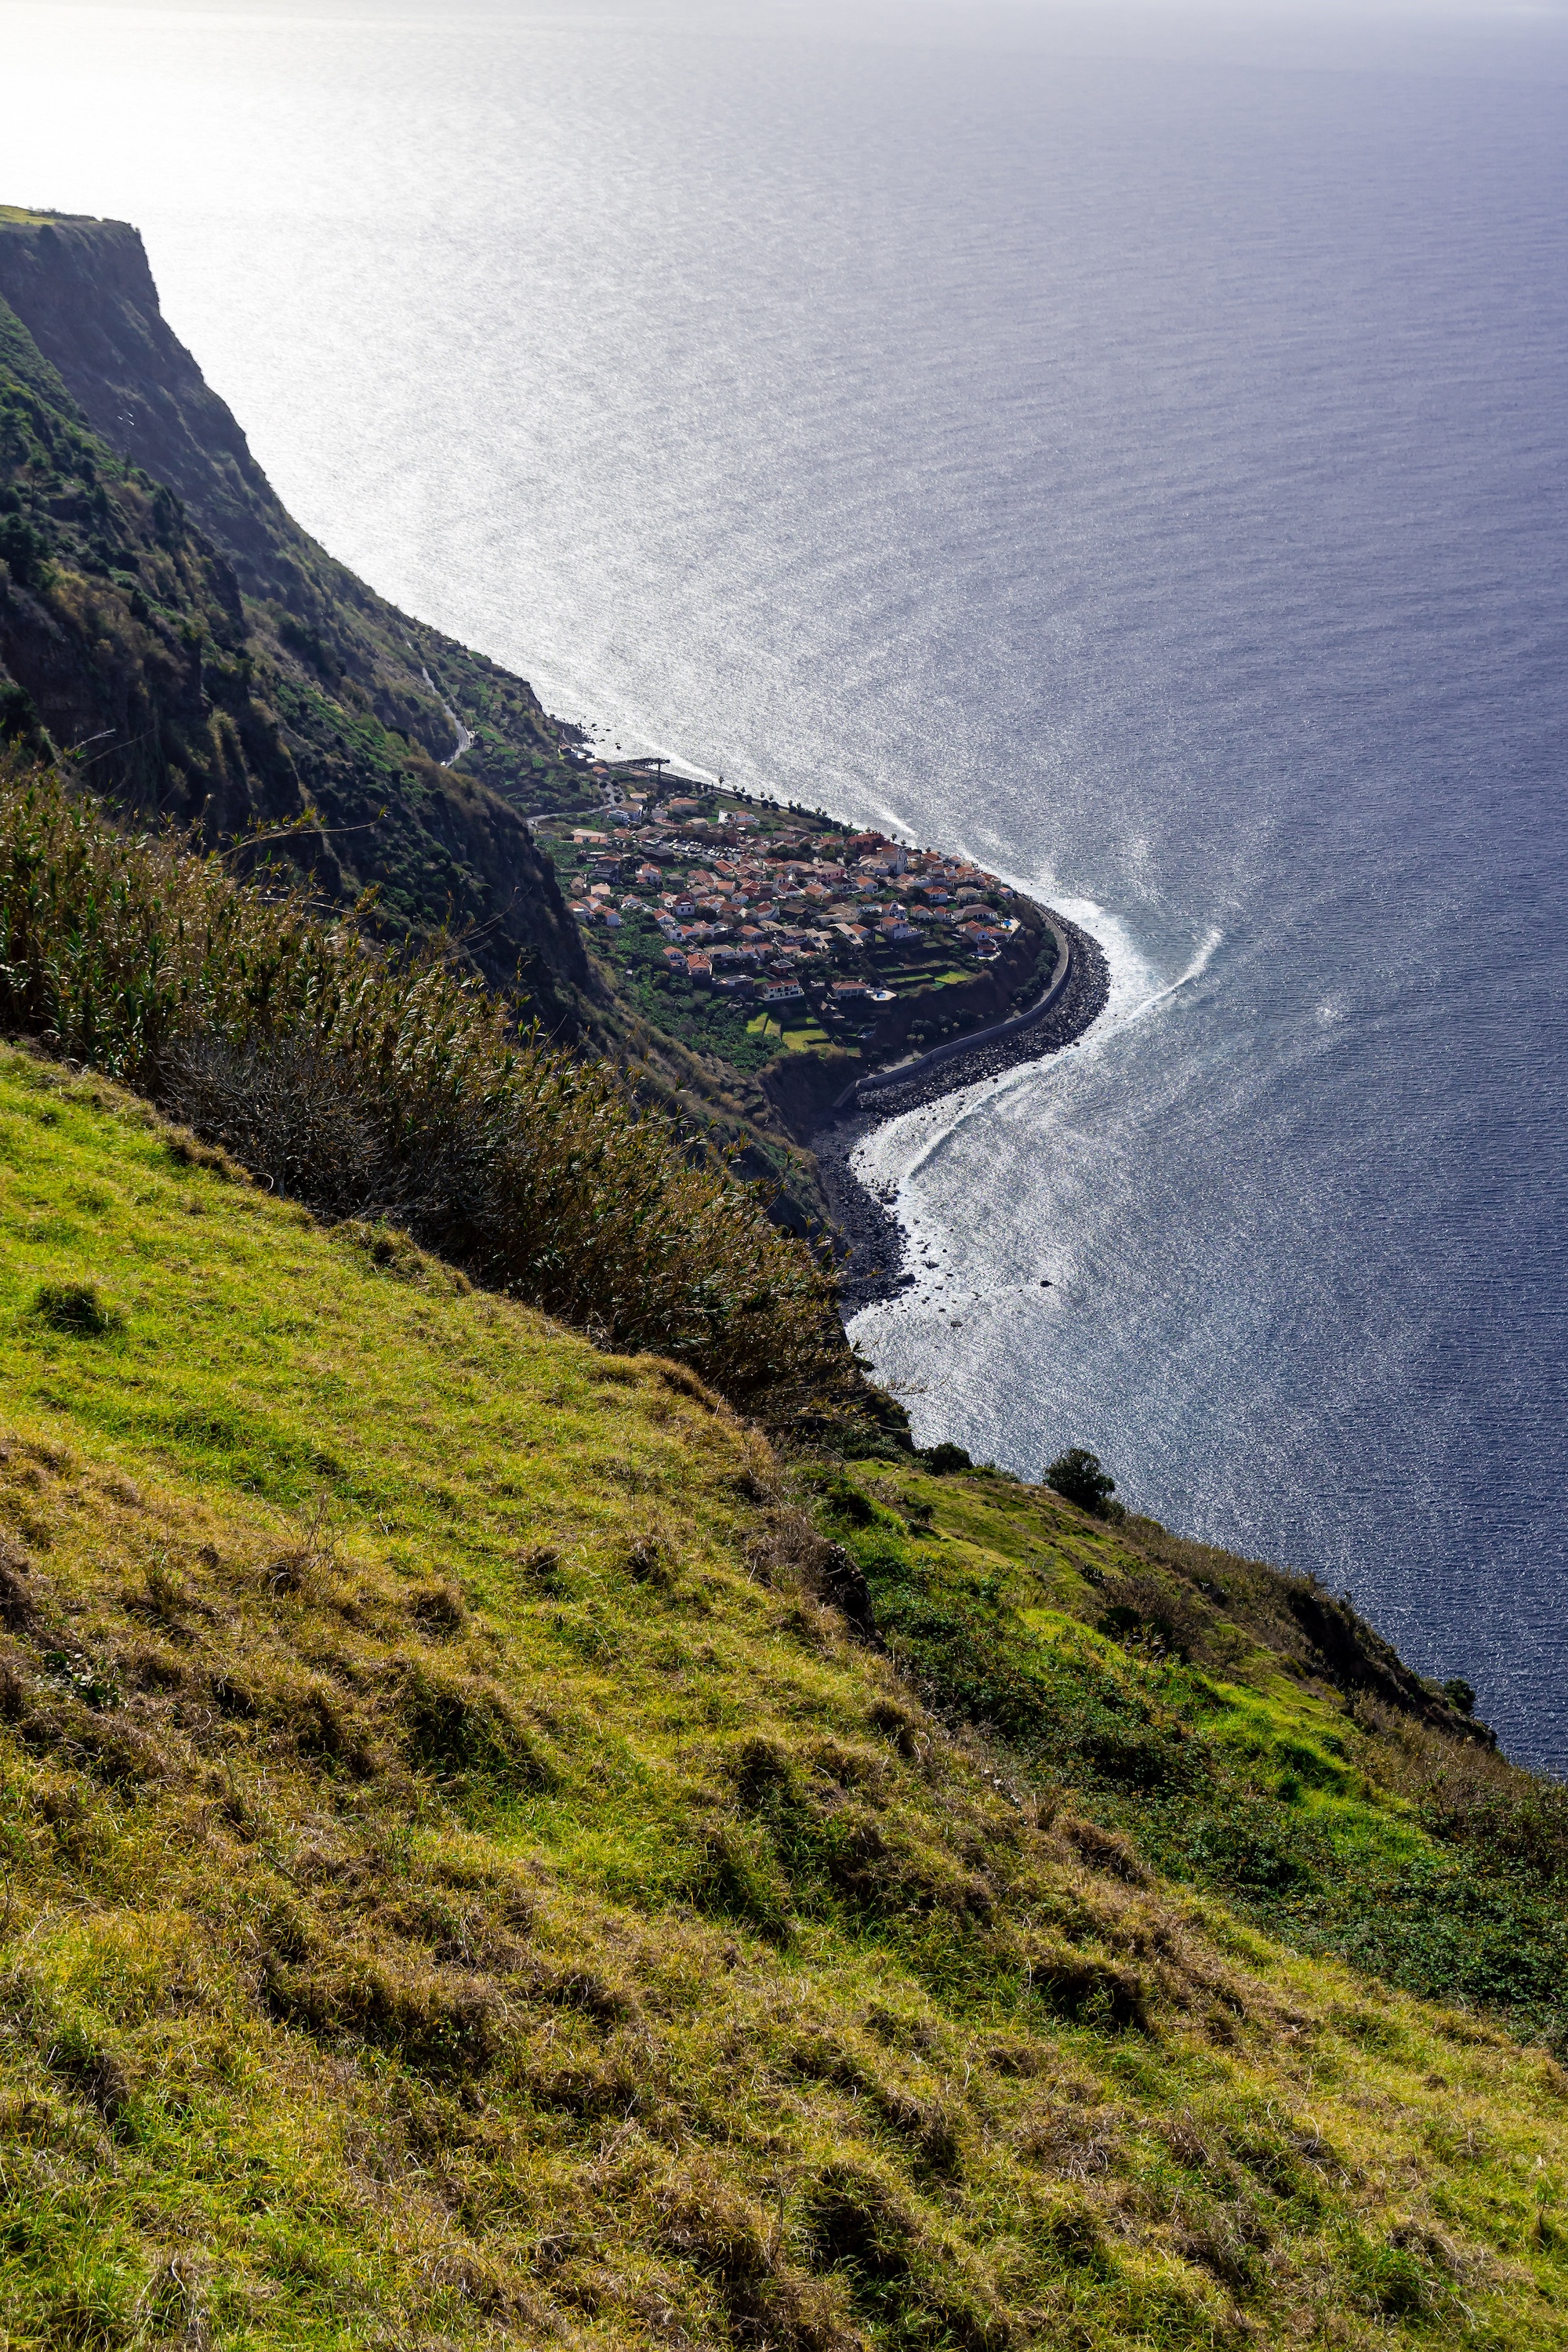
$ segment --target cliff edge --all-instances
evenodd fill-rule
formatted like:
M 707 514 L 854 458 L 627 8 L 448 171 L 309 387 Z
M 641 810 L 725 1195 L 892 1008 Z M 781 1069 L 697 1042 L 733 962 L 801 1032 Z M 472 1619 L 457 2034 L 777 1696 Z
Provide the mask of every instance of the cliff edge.
M 124 224 L 39 216 L 0 210 L 0 730 L 72 756 L 96 789 L 130 813 L 195 826 L 206 843 L 289 860 L 330 900 L 354 905 L 393 941 L 446 929 L 487 978 L 520 986 L 552 1024 L 572 1028 L 589 969 L 549 865 L 534 850 L 525 814 L 578 790 L 554 728 L 526 683 L 397 611 L 326 554 L 285 512 L 231 415 L 163 320 L 139 235 Z M 450 707 L 459 708 L 473 746 L 456 770 Z

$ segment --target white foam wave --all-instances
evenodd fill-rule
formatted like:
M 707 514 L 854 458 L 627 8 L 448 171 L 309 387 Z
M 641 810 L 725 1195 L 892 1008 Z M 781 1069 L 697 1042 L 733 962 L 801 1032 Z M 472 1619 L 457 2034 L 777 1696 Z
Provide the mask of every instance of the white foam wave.
M 904 1191 L 920 1173 L 945 1154 L 972 1122 L 986 1114 L 1000 1097 L 1028 1088 L 1044 1091 L 1054 1106 L 1087 1064 L 1100 1059 L 1132 1025 L 1158 1013 L 1205 972 L 1224 939 L 1223 930 L 1211 926 L 1181 972 L 1167 978 L 1140 947 L 1121 918 L 1089 899 L 1054 896 L 1050 903 L 1097 940 L 1106 957 L 1110 984 L 1107 1005 L 1091 1028 L 1061 1053 L 1040 1062 L 1025 1063 L 995 1077 L 984 1079 L 874 1129 L 858 1148 L 850 1162 L 858 1179 L 886 1198 L 908 1238 L 912 1230 Z M 1039 883 L 1015 885 L 1037 893 Z

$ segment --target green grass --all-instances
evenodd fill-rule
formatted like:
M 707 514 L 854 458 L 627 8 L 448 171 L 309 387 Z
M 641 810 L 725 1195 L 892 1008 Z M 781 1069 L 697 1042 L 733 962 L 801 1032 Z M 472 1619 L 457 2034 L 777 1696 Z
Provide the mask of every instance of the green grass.
M 1568 1795 L 1510 1768 L 1407 1676 L 1426 1716 L 1381 1702 L 1372 1687 L 1337 1687 L 1331 1664 L 1301 1633 L 1289 1603 L 1301 1586 L 1260 1566 L 1177 1545 L 1148 1522 L 1099 1523 L 1047 1493 L 997 1477 L 952 1481 L 866 1465 L 859 1488 L 829 1480 L 820 1506 L 825 1524 L 861 1560 L 885 1635 L 935 1704 L 1004 1738 L 1037 1786 L 1067 1790 L 1102 1825 L 1129 1836 L 1145 1864 L 1213 1893 L 1304 1948 L 1335 1952 L 1410 1990 L 1508 2012 L 1558 2050 L 1568 2049 Z M 1145 1625 L 1165 1612 L 1165 1633 L 1119 1641 L 1096 1629 L 1131 1597 Z
M 203 1157 L 129 1097 L 13 1054 L 0 1062 L 0 2292 L 7 2347 L 624 2344 L 1151 2347 L 1287 2342 L 1548 2347 L 1564 2335 L 1562 2133 L 1568 2079 L 1484 2015 L 1415 2000 L 1128 1863 L 1126 1847 L 1003 1749 L 927 1710 L 898 1661 L 865 1649 L 830 1602 L 837 1558 L 803 1515 L 845 1491 L 790 1467 L 678 1367 L 614 1356 L 479 1291 L 382 1229 L 322 1227 Z M 931 1510 L 944 1533 L 917 1545 L 869 1502 L 852 1539 L 939 1553 L 978 1582 L 1032 1562 L 1046 1646 L 1135 1693 L 1150 1671 L 1072 1613 L 1120 1538 L 1004 1482 L 868 1465 L 856 1475 Z M 1327 1799 L 1344 1728 L 1329 1706 L 1250 1674 L 1213 1686 L 1227 1741 L 1319 1759 Z M 90 1297 L 106 1318 L 40 1316 L 43 1295 Z
M 91 1066 L 148 1086 L 212 1139 L 238 1151 L 271 1188 L 338 1216 L 399 1200 L 411 1227 L 500 1292 L 565 1316 L 620 1345 L 678 1355 L 738 1402 L 776 1398 L 783 1413 L 858 1387 L 825 1269 L 806 1245 L 778 1232 L 755 1192 L 731 1179 L 725 1157 L 635 1104 L 609 1065 L 544 1050 L 536 1033 L 517 1036 L 515 1007 L 452 973 L 437 952 L 399 963 L 321 919 L 300 892 L 273 897 L 235 883 L 219 859 L 194 857 L 169 837 L 128 839 L 57 776 L 0 756 L 0 1014 Z

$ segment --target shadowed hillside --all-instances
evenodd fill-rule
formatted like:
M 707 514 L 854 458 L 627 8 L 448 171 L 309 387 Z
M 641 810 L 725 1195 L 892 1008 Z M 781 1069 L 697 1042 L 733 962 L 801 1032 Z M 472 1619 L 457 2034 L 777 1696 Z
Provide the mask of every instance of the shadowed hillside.
M 492 980 L 521 983 L 552 1024 L 569 1018 L 588 968 L 548 864 L 536 854 L 521 810 L 576 793 L 552 729 L 526 684 L 396 612 L 337 564 L 289 520 L 252 459 L 236 422 L 162 320 L 139 236 L 120 224 L 42 219 L 0 211 L 0 729 L 79 755 L 83 772 L 122 808 L 195 825 L 208 843 L 256 841 L 305 870 L 326 897 L 349 906 L 374 894 L 369 918 L 394 940 L 447 928 Z M 460 772 L 443 765 L 456 740 L 442 698 L 460 700 L 477 740 Z

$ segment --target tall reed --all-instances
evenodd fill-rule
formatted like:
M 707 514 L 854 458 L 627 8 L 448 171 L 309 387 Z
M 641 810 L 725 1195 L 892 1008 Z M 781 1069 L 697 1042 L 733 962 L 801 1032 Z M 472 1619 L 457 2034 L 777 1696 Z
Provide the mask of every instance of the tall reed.
M 329 1215 L 386 1216 L 489 1286 L 537 1306 L 617 1348 L 675 1356 L 737 1403 L 773 1419 L 852 1391 L 858 1381 L 837 1320 L 832 1277 L 807 1246 L 770 1224 L 763 1198 L 708 1153 L 692 1158 L 662 1115 L 640 1110 L 607 1066 L 576 1060 L 517 1033 L 507 1006 L 431 950 L 392 960 L 344 922 L 316 914 L 299 886 L 271 891 L 242 882 L 172 835 L 128 835 L 58 776 L 15 761 L 0 766 L 0 1023 L 60 1055 L 121 1079 L 237 1155 L 263 1181 Z

